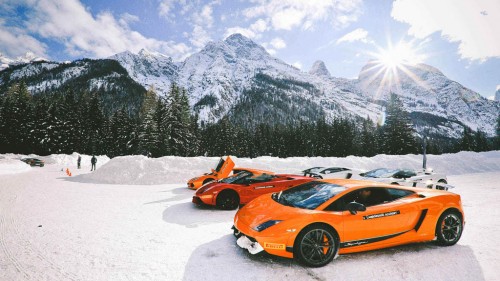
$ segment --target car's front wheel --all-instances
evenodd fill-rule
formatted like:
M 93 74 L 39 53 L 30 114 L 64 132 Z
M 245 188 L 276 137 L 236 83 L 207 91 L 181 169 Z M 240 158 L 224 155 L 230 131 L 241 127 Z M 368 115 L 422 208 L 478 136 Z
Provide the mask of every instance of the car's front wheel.
M 320 225 L 316 225 L 305 228 L 297 237 L 294 247 L 294 255 L 302 264 L 312 267 L 320 267 L 329 263 L 334 257 L 337 251 L 338 243 L 337 235 L 331 230 L 324 226 Z
M 239 205 L 239 197 L 237 193 L 235 191 L 231 190 L 223 190 L 217 197 L 216 202 L 216 206 L 221 209 L 226 210 L 231 210 L 236 209 Z
M 455 210 L 448 210 L 443 213 L 439 219 L 437 223 L 436 229 L 436 233 L 438 244 L 445 246 L 450 246 L 456 244 L 459 240 L 461 236 L 463 229 L 463 223 L 461 214 Z

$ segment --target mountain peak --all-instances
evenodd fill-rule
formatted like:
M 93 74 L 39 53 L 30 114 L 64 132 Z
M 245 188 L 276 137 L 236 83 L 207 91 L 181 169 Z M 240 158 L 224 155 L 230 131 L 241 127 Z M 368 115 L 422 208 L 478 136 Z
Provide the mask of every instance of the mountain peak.
M 498 86 L 497 87 L 495 95 L 495 101 L 499 101 L 500 103 L 500 85 Z
M 320 60 L 317 60 L 312 66 L 309 72 L 309 74 L 315 75 L 318 76 L 324 76 L 329 77 L 331 76 L 324 62 Z
M 252 40 L 247 37 L 246 37 L 239 33 L 234 33 L 226 38 L 224 41 L 225 42 L 230 45 L 253 44 L 251 43 L 255 44 Z

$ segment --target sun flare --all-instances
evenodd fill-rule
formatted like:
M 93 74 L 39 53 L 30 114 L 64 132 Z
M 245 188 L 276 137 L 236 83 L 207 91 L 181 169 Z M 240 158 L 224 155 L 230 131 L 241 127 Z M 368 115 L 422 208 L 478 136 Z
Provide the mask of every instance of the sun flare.
M 370 77 L 367 82 L 369 84 L 375 81 L 379 81 L 378 89 L 376 94 L 384 89 L 388 89 L 391 91 L 399 91 L 401 84 L 401 79 L 408 77 L 416 82 L 422 87 L 426 87 L 425 83 L 412 71 L 416 68 L 420 68 L 419 64 L 423 62 L 426 59 L 427 55 L 421 53 L 419 47 L 415 47 L 414 42 L 409 42 L 401 41 L 394 45 L 389 42 L 386 48 L 377 47 L 377 52 L 370 52 L 369 55 L 374 58 L 369 63 L 370 67 L 364 70 L 366 74 Z
M 375 56 L 379 63 L 389 69 L 400 68 L 404 65 L 414 65 L 422 62 L 424 56 L 418 53 L 418 52 L 410 43 L 404 42 L 400 42 L 394 46 L 390 43 L 387 49 L 379 49 L 379 52 Z

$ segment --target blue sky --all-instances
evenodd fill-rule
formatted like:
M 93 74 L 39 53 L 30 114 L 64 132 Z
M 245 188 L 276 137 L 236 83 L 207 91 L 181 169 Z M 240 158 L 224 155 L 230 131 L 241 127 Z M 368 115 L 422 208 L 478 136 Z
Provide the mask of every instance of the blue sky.
M 449 77 L 487 97 L 491 97 L 500 84 L 500 26 L 497 22 L 500 17 L 500 0 L 374 0 L 252 0 L 248 1 L 232 0 L 111 0 L 107 1 L 87 0 L 0 0 L 0 53 L 7 57 L 15 58 L 29 51 L 48 59 L 59 61 L 72 60 L 84 57 L 101 58 L 126 50 L 137 52 L 143 48 L 168 55 L 179 61 L 200 50 L 209 41 L 222 40 L 233 33 L 241 33 L 262 45 L 274 56 L 307 72 L 315 60 L 323 60 L 332 75 L 337 77 L 356 78 L 364 63 L 383 54 L 391 56 L 398 51 L 398 59 L 414 62 L 423 62 L 438 68 Z

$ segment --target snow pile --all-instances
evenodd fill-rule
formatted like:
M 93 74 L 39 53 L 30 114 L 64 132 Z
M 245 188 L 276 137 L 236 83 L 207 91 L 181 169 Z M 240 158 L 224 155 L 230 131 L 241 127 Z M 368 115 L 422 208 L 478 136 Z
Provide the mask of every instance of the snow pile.
M 119 184 L 133 184 L 146 185 L 172 183 L 184 183 L 194 177 L 210 172 L 218 163 L 218 157 L 179 157 L 169 156 L 158 158 L 148 158 L 144 156 L 125 156 L 114 158 L 104 165 L 99 165 L 105 161 L 98 160 L 98 170 L 92 173 L 78 176 L 75 180 L 87 182 Z M 252 159 L 232 157 L 237 167 L 255 168 L 272 171 L 278 173 L 286 173 L 299 174 L 303 170 L 315 166 L 322 166 L 326 167 L 335 166 L 345 167 L 365 171 L 381 167 L 394 168 L 405 168 L 420 169 L 422 165 L 422 155 L 378 155 L 373 157 L 365 157 L 349 156 L 345 158 L 327 157 L 304 157 L 282 158 L 264 156 Z M 444 173 L 448 175 L 457 175 L 482 172 L 500 171 L 500 151 L 478 152 L 461 152 L 454 154 L 428 155 L 427 164 L 428 168 L 433 168 L 435 172 Z
M 105 156 L 97 156 L 97 170 L 92 173 L 76 176 L 73 180 L 85 182 L 117 184 L 149 185 L 171 183 L 185 183 L 190 179 L 210 172 L 218 163 L 219 157 L 183 157 L 167 156 L 159 158 L 149 158 L 141 155 L 116 157 L 112 159 Z M 422 165 L 422 155 L 385 155 L 381 154 L 373 157 L 367 157 L 349 156 L 344 158 L 330 157 L 303 157 L 281 158 L 266 156 L 251 159 L 232 157 L 237 167 L 256 168 L 281 173 L 300 174 L 302 170 L 315 166 L 332 167 L 345 167 L 361 171 L 366 171 L 381 167 L 392 168 L 401 168 L 420 169 Z M 444 173 L 448 175 L 456 175 L 485 172 L 500 171 L 500 151 L 492 151 L 488 152 L 461 152 L 454 154 L 428 155 L 427 168 L 433 168 L 435 172 Z M 29 171 L 30 167 L 18 159 L 26 157 L 33 157 L 41 159 L 48 165 L 57 165 L 63 168 L 72 168 L 76 167 L 79 153 L 67 154 L 55 154 L 47 156 L 8 154 L 0 156 L 0 170 L 3 174 Z M 85 168 L 91 167 L 90 160 L 92 156 L 81 154 L 82 160 L 81 165 Z
M 7 174 L 21 173 L 22 172 L 30 171 L 31 169 L 30 165 L 27 164 L 23 162 L 18 159 L 2 157 L 0 155 L 0 175 Z
M 80 154 L 74 152 L 70 155 L 64 154 L 54 154 L 40 158 L 44 160 L 48 164 L 56 164 L 61 166 L 70 167 L 76 167 L 77 163 L 78 155 L 82 156 L 81 157 L 81 167 L 91 167 L 91 161 L 92 155 L 88 155 Z M 104 155 L 97 156 L 96 154 L 97 162 L 96 166 L 101 166 L 108 162 L 110 159 L 108 156 Z

